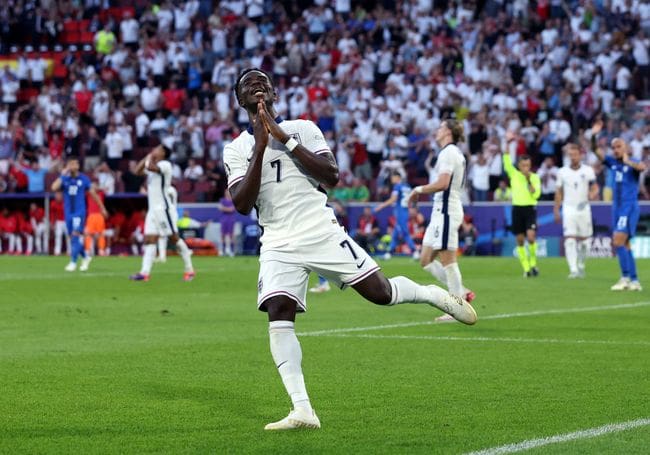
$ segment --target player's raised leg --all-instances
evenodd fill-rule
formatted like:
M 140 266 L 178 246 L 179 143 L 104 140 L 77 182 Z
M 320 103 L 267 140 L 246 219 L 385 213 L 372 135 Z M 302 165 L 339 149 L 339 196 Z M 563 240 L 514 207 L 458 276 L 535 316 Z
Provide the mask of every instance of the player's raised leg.
M 408 303 L 425 303 L 435 307 L 450 315 L 459 321 L 469 325 L 475 324 L 477 320 L 476 312 L 471 305 L 461 297 L 445 290 L 435 285 L 419 285 L 403 275 L 387 279 L 382 271 L 378 270 L 360 282 L 353 285 L 354 289 L 371 302 L 380 305 L 392 305 Z

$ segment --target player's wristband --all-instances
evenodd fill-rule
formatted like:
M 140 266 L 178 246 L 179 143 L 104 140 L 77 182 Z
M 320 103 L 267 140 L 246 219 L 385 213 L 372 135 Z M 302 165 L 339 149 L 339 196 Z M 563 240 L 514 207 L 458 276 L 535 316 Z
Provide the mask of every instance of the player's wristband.
M 288 148 L 289 152 L 293 152 L 293 151 L 299 144 L 294 138 L 290 138 L 285 144 L 286 147 Z
M 423 192 L 423 187 L 421 186 L 417 186 L 414 188 L 414 192 L 418 194 L 422 194 Z

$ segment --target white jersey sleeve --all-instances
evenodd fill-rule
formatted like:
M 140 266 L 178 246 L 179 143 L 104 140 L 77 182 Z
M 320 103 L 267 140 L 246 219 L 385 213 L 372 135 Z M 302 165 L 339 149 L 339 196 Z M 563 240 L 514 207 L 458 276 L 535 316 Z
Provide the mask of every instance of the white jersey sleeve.
M 305 121 L 300 123 L 300 132 L 291 136 L 300 142 L 301 140 L 303 146 L 310 151 L 316 154 L 328 153 L 332 153 L 330 148 L 321 131 L 312 121 Z
M 270 138 L 263 157 L 260 188 L 255 204 L 259 223 L 264 230 L 261 238 L 262 251 L 278 248 L 283 245 L 314 241 L 339 227 L 332 209 L 326 206 L 327 194 L 320 189 L 318 181 L 309 175 L 304 169 L 297 158 L 280 141 Z M 223 150 L 229 187 L 243 179 L 248 168 L 254 142 L 254 137 L 249 131 L 245 131 Z M 303 120 L 282 121 L 280 125 L 286 133 L 313 153 L 330 153 L 330 149 L 319 128 L 311 122 Z
M 242 134 L 240 141 L 244 143 L 244 149 L 236 147 L 233 142 L 224 147 L 224 165 L 227 177 L 227 182 L 228 188 L 243 179 L 246 173 L 249 164 L 248 157 L 245 152 L 245 149 L 250 142 L 250 154 L 252 154 L 252 149 L 254 142 L 252 142 Z

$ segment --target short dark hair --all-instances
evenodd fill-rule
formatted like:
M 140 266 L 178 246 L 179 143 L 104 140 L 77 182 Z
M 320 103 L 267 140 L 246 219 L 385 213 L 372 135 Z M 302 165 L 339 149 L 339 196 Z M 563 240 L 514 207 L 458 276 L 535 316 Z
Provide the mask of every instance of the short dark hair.
M 523 162 L 521 161 L 531 160 L 531 156 L 527 154 L 523 154 L 518 157 L 517 162 L 518 163 Z
M 259 68 L 255 67 L 251 67 L 243 70 L 239 75 L 235 83 L 234 87 L 235 97 L 239 103 L 239 87 L 241 81 L 245 75 L 251 72 L 259 72 L 265 75 L 269 80 L 272 86 L 275 87 L 273 80 L 270 74 L 263 70 Z
M 163 144 L 161 144 L 161 146 L 164 152 L 164 155 L 165 159 L 169 159 L 169 156 L 170 158 L 172 152 L 170 148 L 167 146 Z
M 66 163 L 72 161 L 80 161 L 80 158 L 76 155 L 69 155 L 65 160 Z

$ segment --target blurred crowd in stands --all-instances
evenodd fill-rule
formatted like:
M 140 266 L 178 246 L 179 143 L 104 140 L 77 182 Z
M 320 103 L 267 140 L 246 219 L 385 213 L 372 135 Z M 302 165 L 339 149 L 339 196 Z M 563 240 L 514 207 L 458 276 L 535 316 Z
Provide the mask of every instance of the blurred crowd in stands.
M 402 0 L 298 0 L 290 2 L 263 0 L 169 0 L 156 3 L 148 0 L 11 0 L 0 3 L 0 192 L 47 192 L 66 155 L 80 156 L 85 170 L 105 193 L 141 191 L 142 179 L 132 173 L 136 162 L 160 141 L 173 149 L 174 179 L 180 202 L 220 200 L 226 185 L 222 149 L 247 126 L 247 115 L 237 104 L 232 88 L 241 69 L 256 65 L 272 75 L 278 88 L 276 107 L 283 117 L 311 119 L 323 130 L 337 159 L 342 179 L 329 193 L 335 203 L 384 200 L 390 193 L 389 173 L 399 171 L 412 186 L 433 180 L 437 148 L 433 136 L 442 118 L 451 116 L 464 121 L 468 167 L 467 201 L 509 200 L 499 155 L 506 130 L 518 134 L 511 153 L 531 155 L 543 182 L 543 198 L 552 198 L 557 170 L 564 163 L 563 146 L 570 141 L 582 145 L 587 163 L 595 167 L 602 189 L 608 186 L 608 177 L 591 151 L 585 132 L 596 118 L 605 118 L 606 127 L 598 139 L 604 147 L 617 134 L 629 142 L 634 158 L 650 161 L 650 0 Z M 649 198 L 645 184 L 641 196 Z

